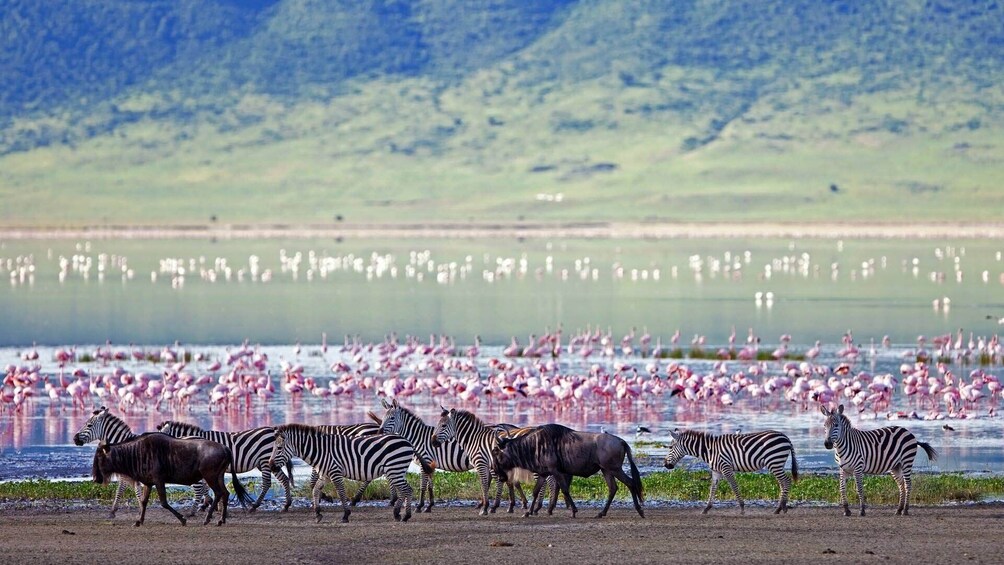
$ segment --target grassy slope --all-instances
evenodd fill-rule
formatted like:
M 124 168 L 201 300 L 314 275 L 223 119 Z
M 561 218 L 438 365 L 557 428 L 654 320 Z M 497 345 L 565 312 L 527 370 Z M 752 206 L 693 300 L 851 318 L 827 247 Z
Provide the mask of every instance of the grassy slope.
M 470 40 L 452 30 L 437 3 L 415 4 L 413 19 L 383 33 L 369 27 L 340 44 L 353 26 L 336 12 L 306 28 L 296 23 L 320 9 L 315 2 L 279 1 L 266 24 L 218 50 L 170 65 L 155 79 L 114 96 L 112 114 L 98 106 L 90 118 L 69 112 L 18 117 L 10 132 L 69 130 L 68 141 L 0 156 L 0 221 L 7 225 L 177 224 L 219 222 L 332 222 L 337 214 L 349 221 L 683 220 L 742 221 L 998 221 L 1004 200 L 999 169 L 1004 161 L 1004 97 L 995 86 L 1001 70 L 978 51 L 980 34 L 899 11 L 896 22 L 884 22 L 882 9 L 859 16 L 838 15 L 839 3 L 801 7 L 780 2 L 758 11 L 741 9 L 742 2 L 689 4 L 678 13 L 657 2 L 573 1 L 508 34 L 491 34 L 499 17 L 506 28 L 526 20 L 523 4 L 495 1 L 490 12 L 460 11 L 458 16 L 478 28 L 476 56 L 456 55 Z M 349 3 L 352 22 L 393 23 L 395 15 Z M 334 77 L 335 94 L 302 95 L 312 87 L 302 77 Z M 368 61 L 374 73 L 340 77 L 341 62 Z M 315 44 L 320 52 L 341 45 L 334 63 L 304 55 Z M 89 118 L 109 133 L 78 135 Z M 561 203 L 538 201 L 537 193 L 563 194 Z M 955 76 L 944 72 L 954 64 L 964 71 Z M 359 51 L 374 41 L 379 53 Z M 214 56 L 229 63 L 214 71 Z M 994 19 L 991 11 L 971 21 Z

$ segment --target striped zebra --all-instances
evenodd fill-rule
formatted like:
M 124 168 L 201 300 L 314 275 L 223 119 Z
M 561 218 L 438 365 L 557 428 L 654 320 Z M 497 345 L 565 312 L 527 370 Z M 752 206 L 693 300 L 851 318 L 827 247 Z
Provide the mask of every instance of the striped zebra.
M 444 471 L 459 472 L 471 470 L 473 466 L 462 448 L 457 442 L 447 441 L 433 446 L 434 426 L 427 424 L 407 408 L 400 406 L 395 398 L 389 405 L 385 399 L 381 401 L 386 410 L 380 429 L 384 433 L 400 435 L 409 441 L 415 449 L 416 457 L 433 462 L 430 467 Z M 420 498 L 416 511 L 423 512 L 426 491 L 428 491 L 429 504 L 425 511 L 430 513 L 434 503 L 433 480 L 431 473 L 422 473 L 420 487 Z
M 500 433 L 507 432 L 513 437 L 517 437 L 536 428 L 516 428 L 506 425 L 490 425 L 483 422 L 473 413 L 463 410 L 443 408 L 440 418 L 433 430 L 432 446 L 436 447 L 449 442 L 456 442 L 465 452 L 480 481 L 482 493 L 481 501 L 479 506 L 481 515 L 487 515 L 489 511 L 489 489 L 493 478 L 498 479 L 495 509 L 498 507 L 503 482 L 510 486 L 510 514 L 515 504 L 512 489 L 514 484 L 518 487 L 526 509 L 525 497 L 516 477 L 498 476 L 492 451 L 498 448 L 498 437 Z
M 316 427 L 299 424 L 288 424 L 273 428 L 275 439 L 270 465 L 276 465 L 280 461 L 298 457 L 319 471 L 320 477 L 312 490 L 312 500 L 317 522 L 321 521 L 322 516 L 319 506 L 320 492 L 327 481 L 333 482 L 342 504 L 343 512 L 342 522 L 347 522 L 351 513 L 345 491 L 343 478 L 369 482 L 380 476 L 386 476 L 392 488 L 399 493 L 405 508 L 404 521 L 408 520 L 412 515 L 411 501 L 413 490 L 406 480 L 406 473 L 415 452 L 410 443 L 402 437 L 395 435 L 352 437 L 324 433 Z M 402 501 L 398 500 L 393 512 L 395 520 L 402 520 L 401 511 Z
M 96 441 L 113 444 L 138 437 L 125 422 L 116 416 L 110 413 L 107 407 L 102 406 L 93 412 L 91 416 L 73 437 L 75 445 L 82 446 L 90 442 Z M 119 476 L 119 485 L 116 491 L 109 517 L 114 518 L 127 483 L 134 489 L 138 501 L 142 502 L 143 492 L 142 485 L 134 482 L 127 477 Z M 189 515 L 194 516 L 201 500 L 204 509 L 211 501 L 208 495 L 208 487 L 203 481 L 193 486 L 195 493 L 191 510 Z
M 192 436 L 199 437 L 220 443 L 232 450 L 237 473 L 243 473 L 258 469 L 262 475 L 262 485 L 260 494 L 248 511 L 253 512 L 259 507 L 271 486 L 273 472 L 269 464 L 274 441 L 274 433 L 272 427 L 262 427 L 236 432 L 227 432 L 207 430 L 190 423 L 168 420 L 157 426 L 159 431 L 178 438 Z M 286 501 L 282 511 L 287 511 L 292 501 L 291 485 L 292 463 L 289 459 L 280 463 L 286 466 L 286 475 L 280 470 L 274 474 L 284 488 Z
M 848 474 L 853 474 L 860 504 L 860 515 L 865 516 L 865 499 L 863 487 L 863 474 L 890 473 L 896 481 L 899 491 L 899 503 L 897 514 L 908 515 L 912 468 L 919 446 L 924 449 L 930 461 L 935 461 L 939 454 L 930 444 L 918 441 L 912 433 L 904 428 L 896 426 L 867 431 L 855 429 L 844 413 L 844 406 L 840 405 L 835 411 L 828 410 L 826 406 L 820 406 L 821 413 L 825 416 L 826 438 L 823 445 L 828 449 L 835 449 L 835 456 L 839 469 L 839 484 L 841 500 L 845 516 L 850 516 L 846 485 Z
M 345 436 L 350 437 L 361 437 L 381 434 L 380 425 L 369 422 L 362 422 L 362 423 L 343 425 L 321 425 L 316 427 L 325 433 Z M 371 481 L 367 481 L 360 484 L 358 489 L 351 501 L 350 506 L 357 506 L 370 482 Z M 309 487 L 311 492 L 319 479 L 319 473 L 316 468 L 312 468 L 309 483 Z M 334 502 L 334 499 L 322 491 L 320 499 L 326 502 Z M 396 492 L 392 488 L 391 504 L 396 503 L 397 497 Z
M 775 431 L 764 431 L 749 433 L 734 433 L 717 436 L 698 431 L 688 430 L 673 430 L 670 435 L 674 441 L 665 457 L 664 466 L 670 470 L 688 454 L 707 463 L 711 469 L 712 477 L 708 502 L 702 513 L 708 513 L 712 508 L 718 483 L 724 477 L 730 486 L 738 502 L 741 514 L 744 514 L 744 503 L 735 476 L 735 472 L 752 472 L 766 468 L 775 476 L 780 488 L 780 498 L 775 513 L 787 512 L 790 487 L 793 481 L 798 481 L 798 467 L 792 443 L 785 434 Z M 792 465 L 791 478 L 785 472 L 785 463 L 790 454 Z

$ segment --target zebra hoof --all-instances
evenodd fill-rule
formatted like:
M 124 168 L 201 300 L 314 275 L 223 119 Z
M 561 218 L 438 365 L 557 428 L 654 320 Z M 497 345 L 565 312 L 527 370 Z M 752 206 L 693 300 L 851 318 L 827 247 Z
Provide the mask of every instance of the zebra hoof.
M 322 520 L 322 516 L 321 514 L 317 514 L 316 517 L 316 523 L 320 523 Z M 346 521 L 348 521 L 343 518 L 343 522 Z
M 107 516 L 108 519 L 114 519 L 116 514 L 115 512 L 110 512 Z
M 407 522 L 412 517 L 412 513 L 407 511 L 402 519 L 403 522 Z
M 218 527 L 224 525 L 225 523 L 226 522 L 222 519 L 216 523 Z
M 424 511 L 420 511 L 418 512 L 431 513 L 432 507 L 433 506 L 429 506 Z
M 862 509 L 860 513 L 860 516 L 863 517 L 865 516 L 865 510 Z
M 134 527 L 140 527 L 142 525 L 142 521 L 137 520 L 134 524 Z
M 604 517 L 605 517 L 605 513 L 601 512 L 595 516 L 596 519 L 600 519 Z

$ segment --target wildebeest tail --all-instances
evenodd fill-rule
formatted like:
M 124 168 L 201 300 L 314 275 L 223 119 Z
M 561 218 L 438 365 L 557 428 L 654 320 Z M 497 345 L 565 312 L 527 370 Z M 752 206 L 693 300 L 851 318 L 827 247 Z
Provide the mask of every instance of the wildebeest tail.
M 796 458 L 794 448 L 792 447 L 790 451 L 792 470 L 792 481 L 796 483 L 799 479 L 797 461 Z
M 236 470 L 237 466 L 231 449 L 225 446 L 230 462 L 230 469 L 232 477 L 232 485 L 235 494 L 242 507 L 243 508 L 247 509 L 248 505 L 254 502 L 253 498 L 248 492 L 238 478 Z
M 643 484 L 641 480 L 640 473 L 634 460 L 630 446 L 622 438 L 622 442 L 625 448 L 631 471 L 631 475 L 632 489 L 637 491 L 639 500 L 644 503 Z
M 918 444 L 926 453 L 930 461 L 936 461 L 938 457 L 938 453 L 929 443 L 923 442 L 918 442 Z
M 370 410 L 371 411 L 367 411 L 367 416 L 372 420 L 378 425 L 382 425 L 382 418 Z

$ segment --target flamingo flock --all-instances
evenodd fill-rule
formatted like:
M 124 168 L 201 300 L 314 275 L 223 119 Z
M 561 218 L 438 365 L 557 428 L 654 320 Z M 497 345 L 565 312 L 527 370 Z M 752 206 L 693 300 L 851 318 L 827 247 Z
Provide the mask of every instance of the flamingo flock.
M 888 366 L 896 358 L 886 337 L 864 349 L 856 345 L 851 330 L 842 335 L 840 347 L 826 348 L 818 341 L 802 354 L 793 350 L 791 335 L 783 334 L 770 355 L 760 355 L 761 338 L 750 329 L 744 344 L 736 344 L 734 328 L 728 342 L 707 358 L 666 358 L 660 337 L 653 342 L 648 330 L 631 329 L 618 340 L 609 329 L 588 328 L 574 333 L 565 343 L 561 329 L 529 335 L 524 344 L 514 336 L 507 347 L 485 347 L 477 336 L 469 347 L 457 347 L 454 337 L 431 335 L 427 341 L 391 333 L 380 341 L 367 343 L 347 335 L 329 360 L 327 338 L 323 335 L 321 347 L 283 349 L 274 360 L 264 348 L 246 343 L 209 355 L 177 345 L 158 347 L 114 347 L 110 342 L 84 353 L 72 348 L 55 348 L 49 362 L 41 358 L 36 346 L 20 353 L 19 363 L 6 364 L 0 395 L 0 411 L 22 412 L 40 404 L 56 410 L 83 410 L 95 405 L 117 405 L 122 412 L 206 410 L 210 412 L 253 410 L 274 401 L 314 397 L 318 402 L 335 402 L 340 398 L 397 398 L 476 407 L 484 405 L 523 405 L 556 412 L 600 406 L 619 407 L 658 402 L 681 402 L 715 409 L 774 409 L 785 404 L 805 411 L 820 403 L 843 402 L 872 417 L 943 419 L 993 415 L 1004 394 L 998 379 L 1004 354 L 998 336 L 966 338 L 963 331 L 930 339 L 919 335 L 916 348 L 903 349 L 898 371 L 874 371 L 880 347 Z M 704 351 L 707 345 L 697 333 L 691 341 L 691 352 Z M 678 352 L 679 330 L 668 341 Z M 975 359 L 989 361 L 972 369 Z

